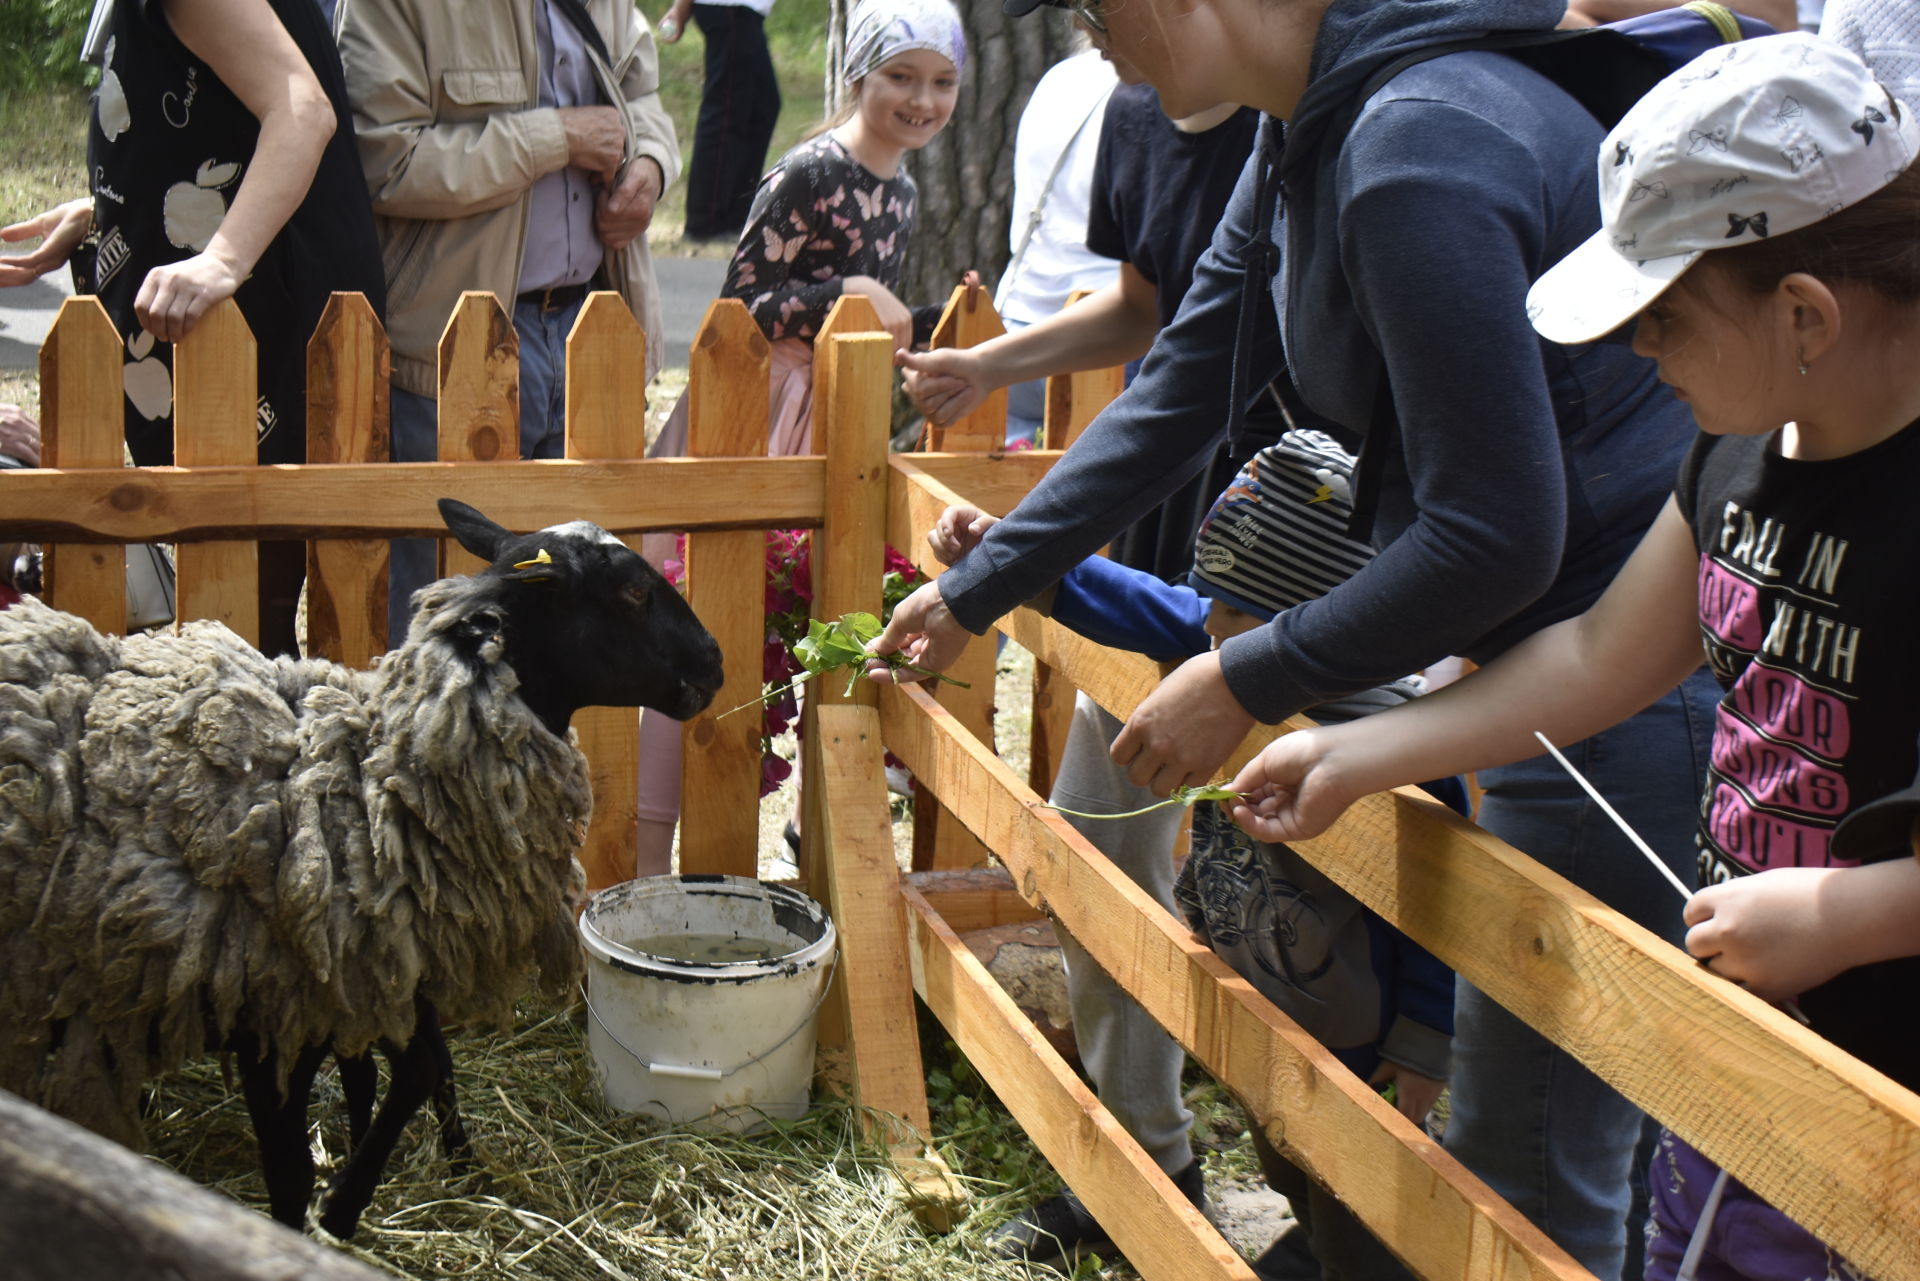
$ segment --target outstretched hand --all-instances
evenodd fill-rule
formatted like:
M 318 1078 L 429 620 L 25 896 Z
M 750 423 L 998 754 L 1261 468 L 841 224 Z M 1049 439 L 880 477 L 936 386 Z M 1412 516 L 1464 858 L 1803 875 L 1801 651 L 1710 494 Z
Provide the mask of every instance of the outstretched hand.
M 1363 792 L 1344 784 L 1328 761 L 1324 730 L 1303 730 L 1284 735 L 1267 746 L 1243 768 L 1227 786 L 1247 799 L 1229 806 L 1231 817 L 1245 831 L 1261 841 L 1282 842 L 1307 839 L 1326 831 Z
M 945 509 L 927 535 L 928 544 L 937 560 L 944 566 L 951 566 L 980 542 L 986 533 L 1000 519 L 970 505 L 956 504 Z
M 895 364 L 904 370 L 903 386 L 915 409 L 935 425 L 944 427 L 976 410 L 996 388 L 986 376 L 978 350 L 961 348 L 940 348 L 922 352 L 896 351 Z
M 1225 681 L 1217 650 L 1188 659 L 1138 705 L 1110 749 L 1113 762 L 1127 769 L 1129 780 L 1164 798 L 1176 787 L 1207 784 L 1257 722 L 1242 706 Z
M 64 203 L 33 218 L 0 228 L 0 240 L 11 244 L 40 237 L 41 243 L 24 254 L 0 258 L 0 287 L 13 287 L 32 283 L 48 272 L 64 265 L 92 227 L 92 201 L 82 198 Z
M 940 592 L 937 580 L 922 585 L 897 605 L 886 627 L 867 649 L 874 655 L 902 653 L 920 672 L 892 667 L 876 658 L 866 667 L 867 678 L 878 683 L 902 683 L 923 681 L 947 669 L 961 656 L 972 636 L 949 612 Z

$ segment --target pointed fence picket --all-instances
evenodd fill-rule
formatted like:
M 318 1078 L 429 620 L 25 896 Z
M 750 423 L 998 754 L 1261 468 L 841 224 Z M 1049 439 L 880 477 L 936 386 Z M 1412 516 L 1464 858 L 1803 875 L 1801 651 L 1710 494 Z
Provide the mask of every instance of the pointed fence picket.
M 307 457 L 310 463 L 381 462 L 390 458 L 390 352 L 384 330 L 364 295 L 337 293 L 329 300 L 308 346 Z M 354 667 L 364 667 L 387 648 L 389 545 L 386 539 L 316 539 L 309 544 L 305 646 L 308 653 L 325 655 Z
M 688 600 L 720 644 L 725 662 L 726 681 L 711 707 L 686 726 L 681 792 L 680 867 L 681 871 L 757 876 L 763 716 L 758 707 L 745 706 L 761 696 L 762 653 L 767 631 L 764 590 L 767 531 L 757 529 L 689 534 L 685 554 Z M 727 298 L 711 303 L 690 351 L 688 397 L 689 454 L 695 457 L 760 457 L 766 454 L 769 411 L 769 343 L 741 301 Z

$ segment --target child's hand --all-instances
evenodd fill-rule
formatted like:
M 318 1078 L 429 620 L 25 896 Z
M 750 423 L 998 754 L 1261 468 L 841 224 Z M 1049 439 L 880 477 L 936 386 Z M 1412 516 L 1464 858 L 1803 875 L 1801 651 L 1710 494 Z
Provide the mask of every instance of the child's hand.
M 1397 1095 L 1393 1104 L 1401 1114 L 1418 1126 L 1422 1125 L 1446 1085 L 1445 1081 L 1425 1076 L 1399 1064 L 1383 1060 L 1369 1079 L 1369 1084 L 1380 1088 L 1392 1083 Z
M 947 508 L 927 534 L 928 543 L 935 556 L 943 566 L 950 566 L 977 545 L 985 534 L 999 519 L 969 505 L 954 505 Z
M 1702 889 L 1689 900 L 1682 916 L 1689 928 L 1685 942 L 1689 953 L 1704 960 L 1712 971 L 1744 986 L 1763 999 L 1775 1003 L 1787 1001 L 1835 976 L 1855 963 L 1845 945 L 1848 923 L 1828 910 L 1835 879 L 1857 869 L 1813 868 L 1777 868 Z
M 1365 793 L 1342 782 L 1328 760 L 1325 729 L 1290 732 L 1267 746 L 1226 786 L 1246 797 L 1246 802 L 1230 804 L 1229 811 L 1235 822 L 1256 839 L 1273 842 L 1300 840 L 1319 835 L 1332 825 L 1353 801 Z
M 924 352 L 896 353 L 895 363 L 905 370 L 904 387 L 916 410 L 937 426 L 946 426 L 977 409 L 999 385 L 987 376 L 979 349 L 943 348 Z
M 870 276 L 849 276 L 843 280 L 843 293 L 856 293 L 868 298 L 877 313 L 880 326 L 891 334 L 897 352 L 911 348 L 913 335 L 913 319 L 911 311 L 883 284 Z

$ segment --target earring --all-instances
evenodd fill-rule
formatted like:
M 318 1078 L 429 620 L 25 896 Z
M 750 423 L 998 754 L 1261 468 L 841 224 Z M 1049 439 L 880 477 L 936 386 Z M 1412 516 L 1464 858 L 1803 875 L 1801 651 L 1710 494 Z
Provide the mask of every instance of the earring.
M 1809 370 L 1809 366 L 1805 358 L 1803 349 L 1797 350 L 1798 373 L 1802 376 L 1808 375 Z

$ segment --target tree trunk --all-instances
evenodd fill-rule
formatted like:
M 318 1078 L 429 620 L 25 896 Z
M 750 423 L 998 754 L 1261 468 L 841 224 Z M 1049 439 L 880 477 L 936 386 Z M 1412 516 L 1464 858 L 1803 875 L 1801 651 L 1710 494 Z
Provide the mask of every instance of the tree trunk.
M 927 147 L 909 157 L 908 168 L 919 189 L 919 208 L 900 296 L 910 306 L 945 300 L 963 270 L 975 268 L 991 291 L 1010 257 L 1009 230 L 1013 185 L 1013 147 L 1018 120 L 1040 75 L 1075 48 L 1070 21 L 1062 11 L 1049 7 L 1019 19 L 1005 17 L 999 0 L 955 0 L 967 38 L 970 61 L 951 122 Z M 827 72 L 831 102 L 844 62 L 845 28 L 851 0 L 831 0 Z

